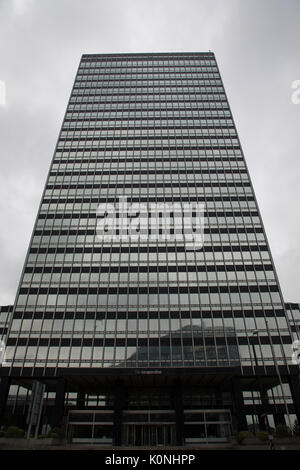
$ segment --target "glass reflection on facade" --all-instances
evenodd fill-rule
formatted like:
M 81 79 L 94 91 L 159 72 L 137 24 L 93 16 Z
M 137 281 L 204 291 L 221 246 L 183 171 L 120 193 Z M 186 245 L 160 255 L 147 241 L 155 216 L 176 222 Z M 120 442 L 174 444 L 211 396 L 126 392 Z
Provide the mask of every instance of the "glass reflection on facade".
M 222 388 L 221 373 L 231 377 L 223 392 L 238 393 L 239 387 L 231 384 L 240 382 L 245 393 L 250 382 L 245 379 L 262 372 L 265 390 L 277 385 L 274 356 L 286 379 L 295 370 L 291 364 L 291 333 L 276 273 L 247 168 L 214 54 L 208 53 L 125 54 L 82 55 L 50 169 L 21 278 L 6 343 L 6 364 L 1 373 L 32 377 L 34 370 L 38 378 L 68 374 L 70 370 L 89 370 L 91 376 L 106 369 L 109 376 L 116 369 L 205 369 L 218 377 L 218 387 Z M 109 238 L 101 241 L 97 235 L 97 208 L 101 205 L 116 205 L 122 197 L 130 204 L 204 204 L 204 244 L 201 249 L 188 250 L 182 241 L 159 238 L 145 241 L 129 238 L 121 243 Z M 143 436 L 167 436 L 166 440 L 181 441 L 177 416 L 177 430 L 142 431 Z M 68 378 L 69 391 L 76 394 L 82 386 Z M 138 431 L 125 431 L 127 441 L 131 441 Z M 187 423 L 186 436 L 193 440 L 192 425 Z M 248 425 L 236 418 L 236 427 Z M 115 439 L 110 429 L 108 439 Z M 298 414 L 290 405 L 291 414 Z M 83 391 L 91 395 L 92 388 Z M 205 426 L 205 440 L 209 437 Z

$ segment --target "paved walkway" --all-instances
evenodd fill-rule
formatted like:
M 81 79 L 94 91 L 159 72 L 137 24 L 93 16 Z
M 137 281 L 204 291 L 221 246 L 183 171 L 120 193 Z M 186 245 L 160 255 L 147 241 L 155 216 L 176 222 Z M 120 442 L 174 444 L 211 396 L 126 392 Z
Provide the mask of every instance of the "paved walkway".
M 0 450 L 39 450 L 82 451 L 113 451 L 128 452 L 133 451 L 140 452 L 147 451 L 145 452 L 173 451 L 183 452 L 198 451 L 227 450 L 232 451 L 236 450 L 257 451 L 261 450 L 262 451 L 269 450 L 269 443 L 239 445 L 234 442 L 226 444 L 212 444 L 192 445 L 167 447 L 163 446 L 149 447 L 127 447 L 123 446 L 119 447 L 92 445 L 66 444 L 58 445 L 44 445 L 41 441 L 37 444 L 29 441 L 16 439 L 13 445 L 5 442 L 5 439 L 0 439 Z M 293 442 L 281 444 L 275 442 L 274 450 L 300 450 L 300 443 L 293 443 Z

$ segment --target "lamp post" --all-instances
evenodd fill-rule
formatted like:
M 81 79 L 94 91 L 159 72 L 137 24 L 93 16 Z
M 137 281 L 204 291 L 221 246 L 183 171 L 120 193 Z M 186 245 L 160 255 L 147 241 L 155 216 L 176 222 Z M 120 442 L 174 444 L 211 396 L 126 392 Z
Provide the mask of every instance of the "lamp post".
M 288 418 L 289 426 L 292 434 L 293 434 L 293 430 L 292 426 L 289 412 L 287 404 L 284 395 L 283 385 L 281 377 L 281 374 L 278 365 L 277 360 L 274 349 L 273 342 L 271 337 L 269 328 L 267 319 L 266 322 L 266 326 L 270 344 L 271 346 L 272 355 L 274 360 L 275 369 L 278 376 L 281 391 L 285 406 L 286 413 Z

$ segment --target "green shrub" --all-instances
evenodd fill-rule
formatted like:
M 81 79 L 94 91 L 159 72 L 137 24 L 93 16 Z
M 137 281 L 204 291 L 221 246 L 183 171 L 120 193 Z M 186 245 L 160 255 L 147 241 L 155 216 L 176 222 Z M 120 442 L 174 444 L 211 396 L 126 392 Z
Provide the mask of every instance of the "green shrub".
M 240 431 L 236 436 L 236 437 L 238 444 L 242 444 L 245 439 L 250 438 L 254 438 L 254 434 L 252 432 L 248 431 Z
M 64 430 L 62 428 L 56 427 L 50 430 L 47 436 L 47 437 L 52 438 L 63 439 L 65 437 Z
M 257 433 L 256 436 L 259 440 L 264 441 L 268 441 L 268 437 L 269 437 L 267 432 L 263 431 L 261 431 Z
M 24 430 L 16 426 L 10 426 L 6 431 L 5 430 L 4 437 L 9 438 L 23 438 L 25 434 Z
M 281 424 L 277 426 L 276 427 L 274 435 L 275 437 L 280 438 L 290 437 L 291 436 L 291 432 L 289 428 L 285 425 Z

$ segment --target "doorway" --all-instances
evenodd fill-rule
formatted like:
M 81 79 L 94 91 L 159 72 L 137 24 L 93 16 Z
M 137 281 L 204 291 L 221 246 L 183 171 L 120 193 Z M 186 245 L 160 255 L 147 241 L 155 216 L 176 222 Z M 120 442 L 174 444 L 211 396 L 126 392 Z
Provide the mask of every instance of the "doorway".
M 175 426 L 168 424 L 149 424 L 145 423 L 141 424 L 139 423 L 137 424 L 133 423 L 124 425 L 124 430 L 123 439 L 124 445 L 131 446 L 143 446 L 150 447 L 165 446 L 169 446 L 174 443 L 175 433 Z

